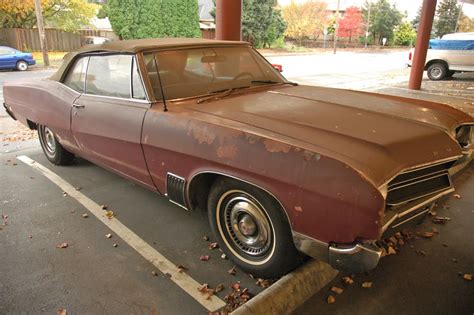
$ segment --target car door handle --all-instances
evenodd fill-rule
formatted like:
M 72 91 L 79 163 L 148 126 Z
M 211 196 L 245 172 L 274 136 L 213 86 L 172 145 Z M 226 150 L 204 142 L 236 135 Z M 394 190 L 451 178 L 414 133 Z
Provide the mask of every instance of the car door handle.
M 86 105 L 78 104 L 73 104 L 73 107 L 78 108 L 84 108 L 85 106 Z

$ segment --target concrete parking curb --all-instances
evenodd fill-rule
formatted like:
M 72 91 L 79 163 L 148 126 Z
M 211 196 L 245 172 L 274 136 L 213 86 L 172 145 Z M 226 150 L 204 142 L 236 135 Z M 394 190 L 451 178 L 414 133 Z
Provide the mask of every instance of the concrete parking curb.
M 327 264 L 316 260 L 312 260 L 291 273 L 283 277 L 268 288 L 231 313 L 234 315 L 253 314 L 253 315 L 262 314 L 290 314 L 329 282 L 337 276 L 338 272 Z

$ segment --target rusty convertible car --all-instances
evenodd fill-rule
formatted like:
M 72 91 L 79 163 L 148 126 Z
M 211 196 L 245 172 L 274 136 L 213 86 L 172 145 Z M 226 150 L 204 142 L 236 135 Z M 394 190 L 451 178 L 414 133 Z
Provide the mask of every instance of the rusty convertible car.
M 49 79 L 6 83 L 4 87 L 5 107 L 10 115 L 32 129 L 37 129 L 42 148 L 48 160 L 56 165 L 71 164 L 76 156 L 87 159 L 165 196 L 172 202 L 186 209 L 207 209 L 211 227 L 221 247 L 230 258 L 244 270 L 263 277 L 277 277 L 294 268 L 306 255 L 327 261 L 337 269 L 359 272 L 375 268 L 384 250 L 383 239 L 422 217 L 436 200 L 453 191 L 452 171 L 472 159 L 474 119 L 461 111 L 436 103 L 362 92 L 298 85 L 288 81 L 248 43 L 194 39 L 149 39 L 145 40 L 120 41 L 88 46 L 67 55 L 60 69 Z

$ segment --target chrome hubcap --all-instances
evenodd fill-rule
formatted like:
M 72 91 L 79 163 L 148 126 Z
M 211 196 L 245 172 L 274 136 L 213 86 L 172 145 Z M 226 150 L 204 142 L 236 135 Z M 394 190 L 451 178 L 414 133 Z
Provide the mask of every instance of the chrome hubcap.
M 437 68 L 433 68 L 431 72 L 432 76 L 436 78 L 440 77 L 441 73 L 442 73 L 441 69 Z
M 50 153 L 54 153 L 56 149 L 56 144 L 53 132 L 48 128 L 46 127 L 44 127 L 44 140 L 46 147 L 46 148 Z
M 244 195 L 232 196 L 223 202 L 223 207 L 225 228 L 234 246 L 235 246 L 247 254 L 253 256 L 260 256 L 266 254 L 270 248 L 272 243 L 272 228 L 263 208 L 259 203 Z

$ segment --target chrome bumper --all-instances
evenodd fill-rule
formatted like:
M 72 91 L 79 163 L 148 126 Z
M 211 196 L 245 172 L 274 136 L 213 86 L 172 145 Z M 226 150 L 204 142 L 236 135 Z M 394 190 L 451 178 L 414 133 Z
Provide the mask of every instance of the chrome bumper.
M 382 249 L 375 245 L 370 243 L 358 243 L 353 245 L 329 244 L 313 239 L 297 232 L 293 232 L 293 238 L 296 248 L 310 257 L 328 262 L 333 268 L 349 272 L 359 273 L 371 270 L 377 266 L 382 254 Z

